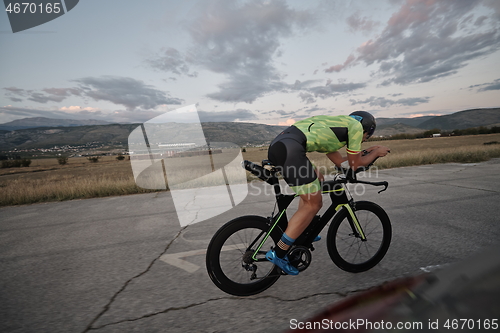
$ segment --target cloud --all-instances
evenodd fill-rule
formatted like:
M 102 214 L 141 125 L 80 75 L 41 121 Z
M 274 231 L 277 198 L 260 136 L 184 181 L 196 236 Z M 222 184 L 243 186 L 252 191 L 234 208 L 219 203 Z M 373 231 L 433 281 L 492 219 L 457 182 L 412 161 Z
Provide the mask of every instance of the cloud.
M 9 101 L 10 100 L 14 102 L 21 102 L 24 100 L 19 98 L 13 97 L 9 97 Z
M 11 106 L 0 107 L 0 118 L 1 122 L 7 122 L 18 119 L 36 117 L 42 117 L 58 119 L 75 119 L 84 120 L 91 119 L 102 120 L 114 123 L 142 123 L 155 117 L 165 113 L 164 111 L 142 110 L 140 112 L 136 112 L 133 110 L 117 110 L 109 112 L 105 112 L 96 108 L 75 106 L 65 107 L 56 110 L 52 109 L 23 108 Z
M 111 102 L 115 104 L 125 106 L 127 110 L 133 110 L 137 108 L 152 109 L 160 105 L 167 104 L 181 104 L 183 100 L 171 97 L 166 93 L 156 89 L 149 85 L 147 85 L 142 81 L 127 77 L 109 76 L 104 76 L 100 77 L 90 77 L 74 80 L 80 85 L 79 89 L 82 91 L 82 95 L 98 101 L 102 100 Z
M 89 107 L 74 106 L 70 106 L 68 107 L 63 107 L 59 108 L 60 111 L 72 113 L 88 112 L 93 113 L 100 112 L 99 108 Z
M 440 116 L 443 114 L 439 113 L 434 113 L 434 111 L 430 111 L 432 112 L 423 112 L 415 114 L 415 113 L 408 114 L 408 118 L 415 118 L 427 116 Z
M 307 104 L 311 104 L 316 102 L 316 99 L 313 94 L 306 92 L 300 92 L 298 96 L 302 99 L 301 100 Z
M 345 62 L 342 64 L 334 65 L 324 70 L 324 71 L 328 73 L 335 72 L 339 72 L 349 66 L 356 58 L 355 58 L 353 54 L 349 55 Z
M 480 16 L 482 17 L 478 17 L 474 23 L 475 26 L 479 27 L 483 25 L 484 23 L 488 18 L 487 16 Z
M 347 18 L 347 23 L 350 31 L 352 32 L 361 31 L 368 32 L 372 32 L 373 29 L 380 25 L 380 23 L 372 20 L 366 17 L 360 17 L 359 13 L 355 13 Z
M 146 60 L 146 63 L 153 68 L 161 71 L 170 72 L 174 74 L 181 75 L 186 75 L 190 77 L 197 77 L 198 73 L 196 72 L 190 72 L 189 63 L 189 59 L 180 53 L 177 49 L 170 47 L 162 50 L 161 55 L 152 57 Z M 169 79 L 177 80 L 174 77 Z
M 364 100 L 358 100 L 350 99 L 351 105 L 363 104 L 367 104 L 373 107 L 381 107 L 385 108 L 394 105 L 411 106 L 415 106 L 424 103 L 428 103 L 431 97 L 409 98 L 404 98 L 396 100 L 393 100 L 382 97 L 372 96 Z
M 258 118 L 254 113 L 249 110 L 245 109 L 239 109 L 232 111 L 198 111 L 199 117 L 201 122 L 228 122 L 239 121 L 254 120 Z
M 310 117 L 312 114 L 316 112 L 316 113 L 321 112 L 321 114 L 331 114 L 331 113 L 334 109 L 335 108 L 329 109 L 328 109 L 320 107 L 317 104 L 311 107 L 305 107 L 303 110 L 305 114 L 304 118 Z
M 284 122 L 279 122 L 278 125 L 283 126 L 289 126 L 293 125 L 296 121 L 294 119 L 290 118 L 291 119 L 288 119 Z
M 290 86 L 282 81 L 283 76 L 275 66 L 274 62 L 283 52 L 280 48 L 284 39 L 290 37 L 298 31 L 304 31 L 316 24 L 312 14 L 308 11 L 291 9 L 285 1 L 249 1 L 245 4 L 229 0 L 215 0 L 204 2 L 197 7 L 192 20 L 185 25 L 192 42 L 191 46 L 183 54 L 171 48 L 166 50 L 164 55 L 148 61 L 150 65 L 156 69 L 162 70 L 180 75 L 190 73 L 190 67 L 194 67 L 224 75 L 227 80 L 217 85 L 218 90 L 207 95 L 211 99 L 223 102 L 241 102 L 252 103 L 258 98 L 270 93 L 286 89 Z
M 273 79 L 268 74 L 255 72 L 251 73 L 234 73 L 230 75 L 228 80 L 218 85 L 219 90 L 216 92 L 207 94 L 207 97 L 222 102 L 240 102 L 253 103 L 256 99 L 274 91 L 279 91 L 284 89 L 288 86 L 284 83 L 279 81 L 277 77 Z
M 23 101 L 30 92 L 16 87 L 5 87 L 7 88 L 2 88 L 7 91 L 5 94 L 6 97 L 10 100 L 14 102 L 19 102 Z M 19 96 L 19 97 L 15 97 L 15 96 Z M 22 98 L 18 98 L 20 97 L 24 97 Z
M 292 116 L 296 114 L 296 111 L 292 111 L 278 110 L 274 110 L 270 111 L 263 112 L 261 113 L 273 114 L 277 114 L 283 116 Z
M 8 93 L 24 97 L 26 94 L 26 90 L 14 87 L 8 87 L 3 89 L 8 91 Z
M 160 105 L 177 105 L 183 103 L 182 99 L 171 97 L 168 93 L 164 92 L 133 78 L 113 76 L 102 76 L 100 77 L 89 77 L 73 80 L 79 84 L 79 87 L 63 88 L 45 88 L 40 91 L 26 90 L 20 88 L 12 87 L 4 88 L 7 97 L 11 100 L 17 102 L 23 101 L 20 97 L 39 103 L 55 102 L 59 103 L 71 96 L 77 96 L 85 98 L 90 98 L 96 101 L 102 100 L 125 106 L 127 110 L 142 109 L 153 109 Z
M 83 92 L 79 89 L 75 88 L 46 88 L 41 90 L 51 95 L 56 96 L 64 97 L 68 97 L 72 95 L 78 95 L 78 96 Z
M 147 61 L 153 68 L 178 75 L 187 75 L 192 72 L 192 67 L 224 75 L 226 79 L 216 86 L 216 90 L 205 95 L 215 101 L 236 103 L 241 102 L 252 103 L 259 98 L 274 92 L 299 92 L 298 97 L 307 104 L 315 103 L 317 98 L 325 99 L 366 87 L 366 83 L 350 83 L 340 82 L 336 84 L 328 83 L 324 86 L 313 85 L 320 80 L 296 81 L 292 84 L 285 82 L 284 75 L 275 67 L 275 61 L 283 52 L 281 48 L 284 40 L 297 34 L 306 32 L 317 25 L 317 16 L 308 11 L 291 8 L 286 2 L 280 0 L 274 1 L 249 1 L 245 3 L 223 0 L 216 0 L 203 3 L 194 14 L 192 20 L 185 25 L 193 44 L 183 53 L 173 48 L 164 49 L 162 55 Z M 375 23 L 366 18 L 352 16 L 350 20 L 352 27 L 361 30 L 375 26 Z M 348 66 L 356 58 L 350 55 L 343 65 Z
M 500 90 L 500 79 L 497 79 L 492 82 L 476 85 L 472 85 L 468 87 L 471 88 L 480 88 L 476 91 L 481 92 L 493 90 Z
M 31 90 L 26 90 L 19 88 L 13 87 L 9 87 L 3 89 L 7 91 L 6 95 L 10 98 L 10 100 L 17 102 L 23 101 L 23 99 L 17 98 L 11 96 L 14 95 L 19 96 L 38 103 L 56 102 L 60 102 L 66 98 L 72 95 L 80 95 L 80 90 L 73 88 L 64 88 L 60 89 L 56 88 L 50 88 L 42 89 L 43 92 L 38 92 Z
M 299 120 L 304 119 L 310 117 L 314 115 L 324 114 L 328 114 L 333 115 L 332 112 L 334 108 L 328 108 L 319 107 L 317 103 L 313 105 L 307 105 L 303 107 L 293 111 L 275 110 L 267 112 L 261 112 L 261 114 L 269 114 L 273 116 L 279 115 L 279 119 L 290 119 Z
M 44 93 L 33 92 L 28 99 L 29 100 L 39 103 L 55 102 L 59 102 L 63 101 L 66 97 L 64 96 L 50 95 L 42 94 Z
M 340 80 L 338 84 L 333 84 L 330 82 L 323 86 L 317 86 L 308 88 L 307 91 L 317 97 L 324 99 L 346 93 L 351 92 L 358 89 L 365 88 L 367 83 L 345 83 Z
M 491 8 L 495 11 L 495 14 L 497 19 L 500 18 L 500 2 L 497 0 L 485 0 L 484 3 L 487 6 Z
M 319 80 L 311 80 L 304 82 L 296 81 L 294 85 L 288 86 L 288 89 L 293 91 L 294 90 L 300 91 L 298 96 L 301 100 L 307 104 L 311 104 L 316 102 L 318 98 L 326 99 L 344 94 L 349 93 L 355 90 L 364 88 L 368 85 L 365 83 L 346 83 L 344 79 L 339 79 L 338 83 L 334 83 L 333 84 L 331 80 L 327 80 L 326 85 L 321 85 L 311 86 L 311 84 L 316 82 Z
M 401 116 L 409 118 L 413 118 L 425 116 L 440 116 L 453 113 L 457 111 L 455 110 L 431 110 L 427 111 L 420 111 L 416 114 L 414 111 L 398 113 L 399 116 Z
M 461 1 L 449 0 L 432 1 L 428 0 L 406 0 L 397 12 L 393 14 L 379 37 L 367 41 L 360 45 L 354 53 L 350 54 L 344 63 L 332 66 L 324 71 L 340 71 L 350 67 L 362 64 L 368 65 L 379 64 L 378 75 L 386 78 L 381 85 L 398 84 L 403 85 L 413 83 L 426 82 L 454 74 L 471 60 L 479 58 L 497 51 L 500 47 L 500 35 L 497 23 L 489 26 L 483 25 L 481 29 L 474 25 L 474 10 L 481 4 L 480 0 Z M 479 24 L 484 23 L 484 18 L 479 17 L 475 22 Z M 491 6 L 499 7 L 491 2 Z
M 5 94 L 10 101 L 15 102 L 22 102 L 26 96 L 27 93 L 26 90 L 14 87 L 8 87 L 6 88 L 2 88 L 7 91 Z M 15 97 L 15 96 L 19 96 L 19 97 Z M 24 97 L 22 98 L 18 98 L 20 97 Z
M 0 107 L 0 119 L 4 122 L 8 122 L 17 119 L 27 118 L 34 117 L 42 117 L 58 119 L 88 119 L 88 117 L 81 117 L 77 114 L 69 114 L 63 111 L 55 110 L 42 109 L 30 108 L 23 108 L 11 106 L 6 106 Z

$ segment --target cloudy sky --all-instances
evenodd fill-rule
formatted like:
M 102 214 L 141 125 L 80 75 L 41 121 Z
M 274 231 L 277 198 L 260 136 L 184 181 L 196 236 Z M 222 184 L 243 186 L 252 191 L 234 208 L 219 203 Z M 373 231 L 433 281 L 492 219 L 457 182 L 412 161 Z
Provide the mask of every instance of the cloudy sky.
M 284 124 L 318 114 L 347 114 L 356 110 L 372 111 L 377 117 L 408 117 L 433 114 L 447 114 L 467 109 L 500 106 L 500 0 L 340 0 L 296 1 L 164 0 L 81 0 L 74 9 L 57 19 L 23 32 L 12 33 L 6 12 L 0 13 L 0 124 L 20 118 L 41 116 L 55 118 L 98 119 L 116 122 L 142 122 L 179 107 L 196 104 L 203 121 L 237 121 L 273 124 Z

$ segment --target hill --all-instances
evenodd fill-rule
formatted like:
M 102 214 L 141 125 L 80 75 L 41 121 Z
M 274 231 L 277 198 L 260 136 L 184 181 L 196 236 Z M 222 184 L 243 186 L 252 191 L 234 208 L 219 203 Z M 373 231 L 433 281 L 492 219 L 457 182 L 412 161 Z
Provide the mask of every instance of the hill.
M 467 128 L 492 125 L 493 124 L 500 123 L 500 108 L 493 108 L 491 109 L 479 109 L 467 110 L 447 115 L 432 118 L 421 123 L 418 127 L 424 129 L 432 129 L 437 128 L 443 130 L 465 129 Z
M 394 123 L 396 124 L 381 125 L 377 125 L 377 129 L 375 133 L 375 136 L 379 136 L 386 137 L 399 134 L 416 134 L 421 133 L 424 131 L 422 129 L 415 127 L 402 123 Z
M 209 122 L 207 123 L 202 123 L 202 127 L 207 140 L 210 142 L 230 142 L 238 144 L 239 146 L 265 144 L 268 144 L 281 132 L 288 126 L 277 126 L 252 123 L 241 123 L 219 122 Z
M 399 134 L 417 134 L 432 129 L 438 129 L 448 131 L 478 127 L 482 126 L 487 127 L 498 125 L 500 122 L 500 108 L 493 108 L 489 109 L 476 109 L 457 112 L 449 115 L 439 116 L 427 116 L 412 118 L 377 118 L 377 127 L 376 136 L 389 136 Z
M 128 137 L 131 132 L 141 124 L 112 124 L 110 125 L 76 126 L 74 127 L 50 127 L 23 129 L 7 132 L 0 132 L 0 148 L 5 151 L 14 149 L 22 150 L 29 149 L 50 148 L 57 146 L 83 146 L 92 143 L 102 143 L 110 145 L 126 145 L 128 142 Z M 241 146 L 250 145 L 267 144 L 286 127 L 247 123 L 203 123 L 202 126 L 205 136 L 209 142 L 230 142 L 235 143 Z
M 420 116 L 422 117 L 406 118 L 377 118 L 376 120 L 377 122 L 377 126 L 385 126 L 387 127 L 391 125 L 401 124 L 409 126 L 414 128 L 417 127 L 426 121 L 436 117 L 437 116 Z
M 92 119 L 88 120 L 62 119 L 57 119 L 42 117 L 33 117 L 29 118 L 18 119 L 7 123 L 0 124 L 0 130 L 12 131 L 22 129 L 44 127 L 72 127 L 76 126 L 97 125 L 101 125 L 112 124 L 105 121 L 96 120 Z
M 46 148 L 51 148 L 55 146 L 80 146 L 87 145 L 94 142 L 106 143 L 127 144 L 128 133 L 139 125 L 128 124 L 126 125 L 116 124 L 110 125 L 77 126 L 73 127 L 47 127 L 22 129 L 4 133 L 0 133 L 0 147 L 4 150 L 11 150 L 15 148 L 19 150 L 27 149 Z

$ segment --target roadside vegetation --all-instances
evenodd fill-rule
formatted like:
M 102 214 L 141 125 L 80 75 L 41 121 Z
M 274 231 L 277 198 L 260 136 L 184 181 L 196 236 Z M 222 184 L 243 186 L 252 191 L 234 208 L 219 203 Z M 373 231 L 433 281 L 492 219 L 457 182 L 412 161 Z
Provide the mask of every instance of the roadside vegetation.
M 151 192 L 155 191 L 140 188 L 135 184 L 129 159 L 109 156 L 100 158 L 97 163 L 83 157 L 79 158 L 70 158 L 63 161 L 56 159 L 33 159 L 29 166 L 19 167 L 0 168 L 0 206 L 18 205 L 42 202 L 89 198 Z M 371 141 L 364 144 L 364 148 L 375 145 L 385 145 L 392 149 L 388 156 L 377 161 L 376 166 L 381 169 L 427 164 L 444 163 L 476 163 L 500 157 L 500 133 L 479 135 L 430 138 L 409 140 Z M 267 147 L 261 148 L 252 148 L 246 147 L 243 153 L 244 159 L 259 162 L 267 157 Z M 324 154 L 314 153 L 309 155 L 315 165 L 328 172 L 334 172 L 334 168 Z M 254 179 L 248 174 L 248 180 Z
M 412 139 L 417 139 L 433 137 L 433 135 L 439 134 L 441 136 L 469 136 L 473 135 L 494 134 L 500 133 L 500 126 L 494 126 L 490 127 L 480 126 L 481 127 L 476 127 L 464 129 L 457 129 L 450 131 L 445 130 L 441 130 L 437 128 L 413 134 L 406 133 L 396 134 L 382 139 L 380 138 L 374 138 L 369 141 L 393 140 Z

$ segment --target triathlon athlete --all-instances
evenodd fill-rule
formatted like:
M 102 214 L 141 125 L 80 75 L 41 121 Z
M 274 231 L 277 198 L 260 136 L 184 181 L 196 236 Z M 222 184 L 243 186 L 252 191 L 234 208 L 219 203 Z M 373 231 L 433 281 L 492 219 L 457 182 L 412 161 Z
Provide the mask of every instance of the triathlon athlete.
M 374 146 L 367 149 L 361 154 L 361 143 L 373 135 L 376 127 L 375 119 L 370 113 L 363 111 L 356 111 L 347 116 L 315 116 L 299 121 L 278 135 L 270 145 L 268 153 L 268 158 L 277 168 L 283 176 L 287 183 L 300 197 L 299 207 L 288 223 L 288 226 L 277 246 L 266 254 L 266 258 L 291 276 L 299 273 L 298 269 L 289 263 L 287 252 L 296 239 L 307 227 L 322 206 L 321 182 L 324 176 L 312 165 L 305 153 L 315 151 L 324 153 L 338 167 L 347 160 L 352 170 L 368 165 L 378 158 L 386 155 L 390 152 L 389 148 L 381 146 Z M 342 157 L 338 150 L 346 145 L 347 157 Z M 321 240 L 321 236 L 317 236 L 315 241 Z

